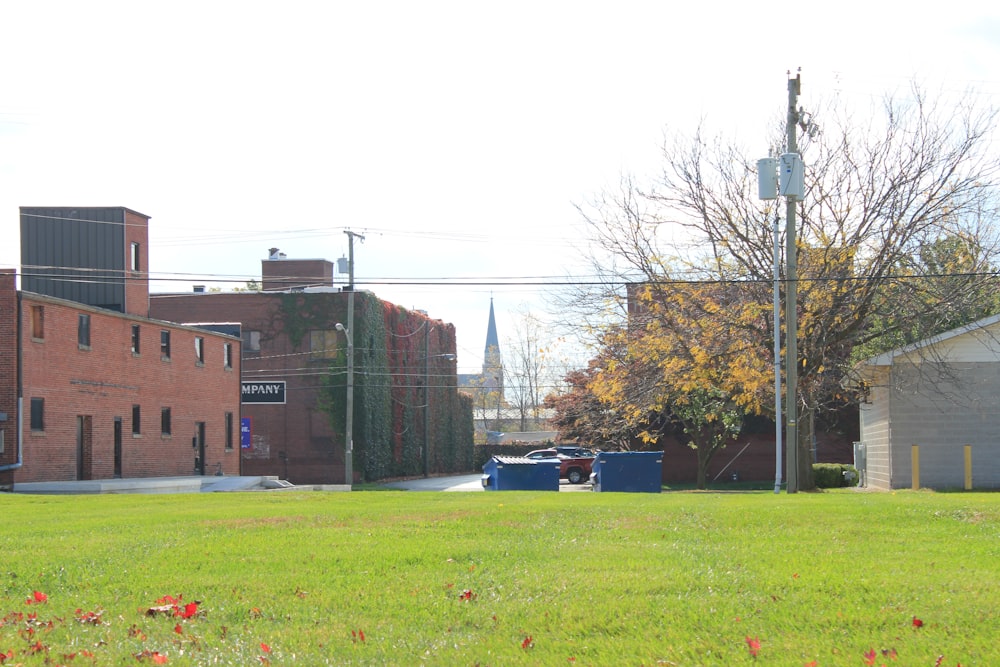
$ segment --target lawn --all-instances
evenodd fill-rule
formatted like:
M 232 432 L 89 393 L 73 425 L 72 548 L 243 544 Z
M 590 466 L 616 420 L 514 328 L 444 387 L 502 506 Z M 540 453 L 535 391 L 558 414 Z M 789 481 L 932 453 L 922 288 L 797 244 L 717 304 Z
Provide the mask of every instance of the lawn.
M 815 494 L 727 493 L 602 494 L 594 493 L 273 492 L 144 496 L 0 496 L 3 564 L 0 568 L 0 664 L 9 665 L 289 665 L 816 665 L 982 666 L 1000 664 L 1000 495 L 983 493 L 869 493 L 843 490 Z

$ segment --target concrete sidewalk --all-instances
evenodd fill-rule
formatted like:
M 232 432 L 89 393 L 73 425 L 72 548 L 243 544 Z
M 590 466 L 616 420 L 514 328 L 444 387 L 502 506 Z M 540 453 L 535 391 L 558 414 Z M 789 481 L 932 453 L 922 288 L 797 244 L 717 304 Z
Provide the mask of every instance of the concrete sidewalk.
M 318 487 L 313 485 L 297 487 L 275 476 L 182 476 L 176 477 L 134 478 L 49 482 L 23 483 L 15 483 L 13 493 L 37 494 L 143 494 L 196 493 L 246 491 L 296 490 L 319 490 L 346 491 L 351 489 L 344 485 L 325 485 Z

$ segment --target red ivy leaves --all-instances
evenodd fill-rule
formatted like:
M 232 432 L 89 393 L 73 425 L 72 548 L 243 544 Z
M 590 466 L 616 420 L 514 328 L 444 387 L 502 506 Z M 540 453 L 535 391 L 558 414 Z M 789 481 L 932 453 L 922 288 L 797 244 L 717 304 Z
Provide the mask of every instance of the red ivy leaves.
M 752 657 L 757 658 L 758 654 L 760 650 L 761 646 L 760 642 L 758 638 L 752 638 L 746 635 L 745 641 L 747 645 L 749 651 Z
M 874 648 L 870 648 L 867 652 L 864 653 L 865 665 L 870 666 L 874 665 L 876 658 L 877 654 Z
M 915 628 L 919 628 L 923 627 L 924 623 L 922 620 L 915 616 L 913 616 L 912 621 L 912 626 Z
M 528 649 L 533 648 L 534 644 L 532 636 L 528 635 L 524 639 L 521 644 L 521 649 Z

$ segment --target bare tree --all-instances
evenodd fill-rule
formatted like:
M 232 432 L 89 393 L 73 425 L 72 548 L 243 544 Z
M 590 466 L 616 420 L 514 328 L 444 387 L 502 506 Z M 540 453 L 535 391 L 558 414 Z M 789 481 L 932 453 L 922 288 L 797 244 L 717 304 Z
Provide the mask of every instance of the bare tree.
M 997 255 L 996 233 L 998 164 L 990 142 L 998 111 L 981 106 L 971 93 L 955 104 L 930 99 L 916 85 L 904 101 L 889 96 L 860 121 L 835 103 L 812 117 L 822 130 L 804 135 L 800 146 L 806 165 L 807 191 L 798 213 L 799 295 L 799 404 L 794 406 L 800 425 L 799 479 L 803 489 L 812 485 L 809 425 L 813 416 L 842 401 L 842 383 L 856 345 L 873 345 L 905 329 L 908 336 L 934 333 L 969 309 L 969 300 L 988 292 L 981 284 L 994 278 L 990 267 Z M 742 300 L 767 305 L 771 300 L 773 230 L 778 210 L 757 198 L 756 157 L 719 138 L 708 140 L 700 130 L 691 137 L 678 137 L 664 144 L 662 173 L 645 189 L 625 178 L 620 189 L 582 210 L 598 247 L 618 265 L 604 271 L 605 286 L 591 303 L 613 299 L 624 309 L 622 283 L 641 282 L 663 287 L 673 282 L 709 281 L 739 285 Z M 948 275 L 947 285 L 902 269 L 931 244 L 957 236 L 974 245 L 979 262 L 970 273 Z M 758 328 L 744 327 L 737 335 L 754 336 L 761 358 L 772 358 L 773 340 L 764 319 Z M 924 289 L 903 289 L 919 277 Z M 660 326 L 670 326 L 670 317 L 663 317 Z M 606 269 L 606 258 L 595 269 Z
M 537 423 L 547 388 L 553 386 L 558 380 L 552 362 L 556 354 L 557 339 L 543 320 L 533 313 L 526 305 L 522 305 L 517 312 L 512 325 L 513 335 L 505 340 L 504 387 L 505 397 L 510 405 L 518 411 L 521 431 L 526 431 L 529 418 Z

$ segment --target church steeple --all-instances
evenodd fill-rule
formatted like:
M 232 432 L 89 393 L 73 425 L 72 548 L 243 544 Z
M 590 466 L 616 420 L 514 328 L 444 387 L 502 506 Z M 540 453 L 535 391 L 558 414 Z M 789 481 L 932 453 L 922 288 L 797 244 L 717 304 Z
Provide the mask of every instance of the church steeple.
M 493 301 L 491 296 L 488 326 L 484 353 L 483 374 L 484 386 L 491 388 L 498 389 L 503 387 L 503 367 L 499 344 Z
M 499 344 L 492 296 L 491 298 L 487 333 L 484 354 L 484 363 L 489 361 L 491 354 L 499 354 Z

